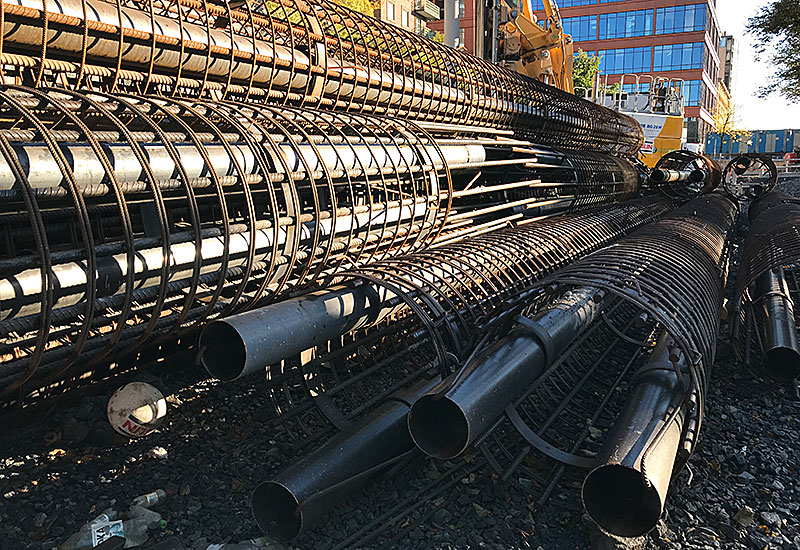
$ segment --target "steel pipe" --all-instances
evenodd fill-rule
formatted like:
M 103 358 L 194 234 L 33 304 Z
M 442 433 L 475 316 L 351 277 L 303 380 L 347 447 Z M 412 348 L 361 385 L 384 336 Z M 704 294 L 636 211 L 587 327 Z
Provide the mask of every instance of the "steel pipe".
M 676 344 L 667 333 L 663 333 L 653 351 L 649 362 L 635 374 L 627 401 L 606 438 L 598 457 L 599 465 L 588 474 L 582 485 L 582 501 L 589 516 L 605 531 L 621 537 L 639 537 L 654 529 L 663 511 L 674 465 L 683 439 L 683 427 L 686 416 L 688 379 L 684 355 L 675 353 Z
M 715 161 L 703 155 L 681 150 L 676 150 L 668 153 L 660 158 L 650 175 L 649 183 L 664 195 L 675 200 L 686 201 L 704 194 L 710 193 L 718 187 L 722 180 L 722 170 Z
M 516 327 L 509 335 L 476 355 L 464 367 L 414 403 L 409 414 L 409 430 L 416 445 L 426 454 L 441 459 L 450 459 L 459 455 L 492 425 L 510 403 L 544 371 L 578 335 L 596 319 L 604 307 L 605 295 L 594 288 L 586 287 L 570 291 L 532 318 L 520 317 Z
M 497 300 L 512 289 L 524 289 L 550 271 L 565 263 L 612 242 L 622 235 L 662 214 L 668 208 L 662 200 L 645 199 L 593 212 L 531 223 L 508 229 L 501 229 L 444 246 L 436 246 L 432 251 L 385 261 L 350 273 L 355 282 L 283 301 L 248 312 L 213 321 L 201 333 L 199 359 L 212 376 L 225 380 L 237 379 L 262 370 L 286 358 L 350 331 L 372 325 L 409 306 L 395 292 L 403 288 L 405 296 L 441 301 L 442 307 L 453 309 L 455 303 L 480 311 L 486 301 Z
M 279 541 L 289 541 L 316 523 L 339 501 L 396 463 L 397 459 L 414 448 L 408 432 L 407 414 L 412 402 L 436 384 L 437 380 L 423 380 L 404 390 L 392 395 L 371 413 L 352 426 L 340 432 L 319 448 L 285 470 L 273 479 L 262 483 L 255 489 L 252 499 L 252 509 L 257 525 L 269 536 Z
M 650 178 L 654 184 L 661 184 L 671 182 L 685 182 L 698 183 L 704 181 L 707 176 L 706 172 L 700 169 L 686 170 L 655 169 L 650 173 Z
M 756 278 L 753 291 L 753 303 L 762 335 L 763 359 L 762 364 L 765 371 L 774 378 L 781 380 L 792 380 L 800 377 L 800 343 L 798 337 L 794 306 L 783 266 L 763 272 Z

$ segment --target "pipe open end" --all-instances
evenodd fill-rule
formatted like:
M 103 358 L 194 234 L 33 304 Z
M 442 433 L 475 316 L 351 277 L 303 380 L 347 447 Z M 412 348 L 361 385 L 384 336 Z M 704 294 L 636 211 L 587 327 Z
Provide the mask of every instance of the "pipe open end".
M 705 181 L 706 177 L 706 172 L 700 169 L 695 169 L 690 172 L 689 181 L 693 183 L 699 183 Z
M 650 173 L 650 178 L 653 183 L 663 183 L 667 181 L 669 176 L 667 172 L 661 169 L 655 169 Z
M 800 377 L 800 353 L 796 350 L 790 347 L 776 347 L 769 350 L 765 353 L 763 364 L 765 370 L 771 377 L 782 380 L 791 380 Z
M 292 492 L 280 483 L 269 481 L 261 484 L 255 489 L 252 499 L 252 509 L 255 520 L 260 529 L 270 537 L 282 542 L 288 541 L 298 536 L 302 528 L 302 514 L 299 510 L 299 504 Z
M 200 361 L 209 374 L 215 378 L 225 381 L 230 381 L 239 377 L 244 370 L 246 358 L 246 347 L 244 342 L 236 329 L 224 321 L 215 321 L 206 326 L 199 339 Z
M 417 400 L 411 408 L 408 417 L 409 430 L 413 440 L 422 451 L 435 458 L 448 459 L 456 457 L 465 450 L 469 442 L 469 424 L 461 408 L 449 398 L 432 395 L 426 395 Z
M 585 509 L 594 522 L 606 532 L 622 537 L 638 537 L 646 534 L 656 526 L 662 511 L 662 504 L 657 491 L 653 486 L 647 487 L 640 472 L 632 468 L 620 465 L 604 465 L 592 471 L 585 479 L 582 490 L 582 498 Z

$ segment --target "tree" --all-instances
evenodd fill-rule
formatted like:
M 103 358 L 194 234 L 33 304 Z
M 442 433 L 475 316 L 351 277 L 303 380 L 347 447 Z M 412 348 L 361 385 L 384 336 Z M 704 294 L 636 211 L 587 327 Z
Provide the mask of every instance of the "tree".
M 591 56 L 579 48 L 573 59 L 573 83 L 576 94 L 580 95 L 578 90 L 580 89 L 592 91 L 595 76 L 599 70 L 600 61 L 600 57 L 595 55 Z
M 759 89 L 759 96 L 764 97 L 776 91 L 793 101 L 800 101 L 800 58 L 797 54 L 800 49 L 800 3 L 796 0 L 777 0 L 765 6 L 753 17 L 749 19 L 747 29 L 761 43 L 757 48 L 757 58 L 761 60 L 766 58 L 777 69 L 768 84 Z
M 736 127 L 738 123 L 733 102 L 724 84 L 720 83 L 718 87 L 718 99 L 714 114 L 714 119 L 716 132 L 720 135 L 720 150 L 714 152 L 722 155 L 722 143 L 727 136 L 730 143 L 739 141 L 743 138 L 749 138 L 753 133 Z M 729 148 L 729 153 L 732 152 Z
M 373 16 L 375 8 L 370 0 L 334 0 L 334 2 L 342 6 L 361 13 L 369 16 Z

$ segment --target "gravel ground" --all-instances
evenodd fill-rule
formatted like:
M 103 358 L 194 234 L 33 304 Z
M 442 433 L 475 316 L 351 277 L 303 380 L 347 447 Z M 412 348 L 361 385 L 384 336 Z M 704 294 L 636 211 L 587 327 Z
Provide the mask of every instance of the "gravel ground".
M 162 429 L 143 440 L 128 441 L 114 434 L 105 419 L 105 402 L 120 382 L 98 386 L 73 407 L 49 414 L 42 409 L 23 419 L 6 420 L 5 434 L 0 437 L 0 548 L 12 550 L 27 548 L 50 550 L 109 505 L 123 511 L 135 496 L 161 488 L 171 492 L 167 500 L 154 508 L 167 520 L 166 527 L 154 530 L 145 547 L 173 537 L 186 549 L 205 549 L 210 543 L 235 542 L 261 536 L 249 513 L 249 494 L 256 484 L 279 471 L 314 444 L 313 440 L 296 440 L 290 432 L 272 427 L 272 406 L 264 389 L 266 382 L 252 379 L 226 385 L 203 379 L 197 366 L 179 363 L 137 374 L 137 378 L 156 384 L 168 398 L 169 412 Z M 792 401 L 781 387 L 755 376 L 738 363 L 722 337 L 699 447 L 686 467 L 672 484 L 665 515 L 655 532 L 640 541 L 627 541 L 627 546 L 648 549 L 800 549 L 800 487 L 795 479 L 800 468 L 800 403 Z M 564 481 L 546 507 L 537 510 L 530 499 L 509 485 L 499 482 L 479 456 L 470 454 L 464 462 L 443 463 L 419 458 L 398 474 L 378 482 L 336 510 L 325 522 L 290 545 L 271 544 L 273 550 L 330 548 L 347 542 L 350 536 L 373 523 L 386 527 L 379 536 L 354 547 L 389 547 L 423 549 L 514 549 L 575 550 L 589 548 L 592 539 L 601 547 L 615 547 L 596 532 L 582 513 L 574 481 Z M 393 507 L 417 501 L 415 495 L 441 489 L 428 503 L 406 513 L 392 513 Z M 147 456 L 157 446 L 167 451 L 165 460 Z M 800 182 L 789 190 L 800 193 Z

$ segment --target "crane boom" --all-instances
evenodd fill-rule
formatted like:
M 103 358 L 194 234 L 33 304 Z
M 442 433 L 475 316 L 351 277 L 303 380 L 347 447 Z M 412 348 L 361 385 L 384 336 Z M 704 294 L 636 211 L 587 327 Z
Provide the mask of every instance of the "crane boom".
M 557 4 L 554 0 L 542 0 L 547 19 L 545 27 L 539 24 L 534 14 L 531 0 L 522 0 L 522 6 L 517 5 L 513 0 L 504 0 L 509 8 L 509 19 L 501 25 L 501 46 L 503 54 L 503 61 L 511 68 L 519 72 L 548 83 L 570 93 L 574 92 L 572 79 L 573 49 L 572 37 L 564 32 Z

